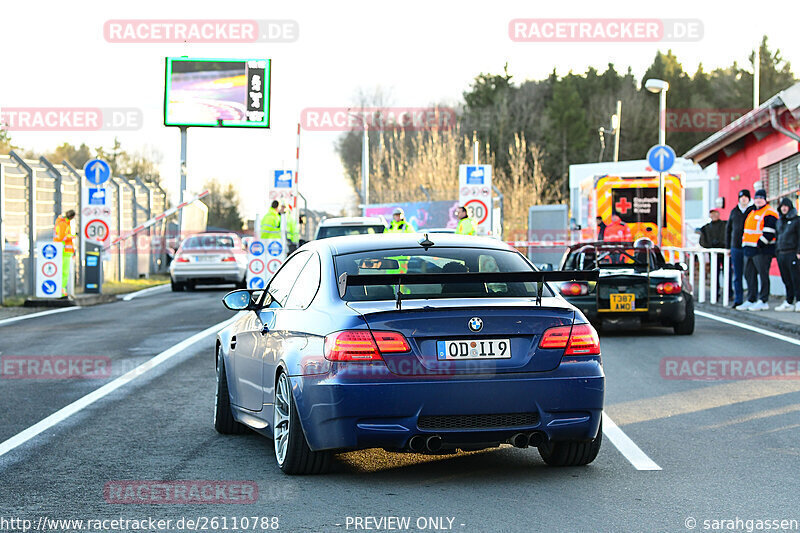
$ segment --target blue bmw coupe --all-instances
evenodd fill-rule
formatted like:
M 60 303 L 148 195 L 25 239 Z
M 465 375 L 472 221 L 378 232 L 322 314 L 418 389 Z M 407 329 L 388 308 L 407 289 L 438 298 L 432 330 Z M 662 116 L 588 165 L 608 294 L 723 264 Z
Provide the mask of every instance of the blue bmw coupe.
M 535 447 L 549 465 L 586 465 L 596 458 L 602 441 L 601 417 L 604 395 L 604 379 L 598 335 L 583 315 L 549 287 L 548 282 L 597 280 L 597 272 L 538 272 L 522 254 L 501 242 L 486 238 L 441 234 L 387 234 L 332 238 L 308 243 L 291 255 L 264 290 L 236 290 L 223 297 L 225 306 L 240 313 L 233 323 L 218 333 L 216 344 L 215 428 L 222 434 L 241 433 L 248 428 L 273 439 L 277 463 L 286 474 L 315 474 L 328 470 L 332 452 L 377 447 L 392 451 L 437 454 L 510 445 L 521 448 Z

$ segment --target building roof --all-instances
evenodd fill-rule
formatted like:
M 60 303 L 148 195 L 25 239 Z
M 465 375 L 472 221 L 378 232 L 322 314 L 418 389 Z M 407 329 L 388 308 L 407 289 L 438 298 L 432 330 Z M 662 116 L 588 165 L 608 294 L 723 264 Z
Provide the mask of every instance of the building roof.
M 705 166 L 716 161 L 716 154 L 721 150 L 750 134 L 767 126 L 769 130 L 775 131 L 770 127 L 770 108 L 776 108 L 780 112 L 789 111 L 795 119 L 800 119 L 800 83 L 797 83 L 767 100 L 757 108 L 742 116 L 715 133 L 686 152 L 683 157 L 691 159 L 700 165 Z

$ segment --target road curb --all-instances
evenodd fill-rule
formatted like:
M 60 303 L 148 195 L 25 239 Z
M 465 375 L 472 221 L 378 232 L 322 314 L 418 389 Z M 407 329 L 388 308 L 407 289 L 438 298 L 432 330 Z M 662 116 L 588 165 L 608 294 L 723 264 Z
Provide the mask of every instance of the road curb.
M 786 333 L 800 336 L 800 326 L 790 323 L 759 316 L 754 312 L 742 311 L 738 311 L 717 305 L 713 305 L 705 303 L 699 303 L 695 302 L 695 306 L 698 310 L 724 317 L 737 320 L 741 322 L 777 332 Z
M 118 300 L 118 295 L 108 294 L 82 294 L 72 298 L 46 299 L 28 299 L 24 302 L 23 307 L 33 307 L 56 308 L 71 307 L 76 306 L 83 307 L 96 305 L 113 302 Z

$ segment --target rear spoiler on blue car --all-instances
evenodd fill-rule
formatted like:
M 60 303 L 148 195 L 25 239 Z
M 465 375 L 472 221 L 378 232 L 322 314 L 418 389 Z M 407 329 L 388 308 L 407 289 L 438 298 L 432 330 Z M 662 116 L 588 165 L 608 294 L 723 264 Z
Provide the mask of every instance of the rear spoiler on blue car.
M 383 274 L 349 275 L 343 272 L 338 279 L 338 288 L 340 297 L 344 298 L 347 288 L 354 286 L 399 285 L 462 283 L 492 283 L 535 282 L 540 284 L 537 290 L 537 303 L 541 302 L 542 285 L 547 282 L 584 281 L 597 281 L 599 277 L 599 269 L 589 271 L 536 271 L 514 272 L 460 273 L 420 274 Z M 399 308 L 402 295 L 398 289 L 397 295 Z

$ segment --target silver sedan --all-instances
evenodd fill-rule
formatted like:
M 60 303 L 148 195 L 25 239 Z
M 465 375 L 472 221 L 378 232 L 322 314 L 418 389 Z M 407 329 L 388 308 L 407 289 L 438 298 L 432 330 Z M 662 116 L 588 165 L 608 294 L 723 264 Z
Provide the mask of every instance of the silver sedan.
M 172 291 L 192 290 L 197 284 L 216 284 L 233 283 L 239 288 L 244 288 L 246 281 L 247 255 L 243 247 L 240 237 L 234 233 L 202 233 L 187 238 L 180 246 L 169 268 L 171 280 Z

